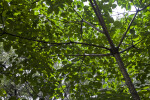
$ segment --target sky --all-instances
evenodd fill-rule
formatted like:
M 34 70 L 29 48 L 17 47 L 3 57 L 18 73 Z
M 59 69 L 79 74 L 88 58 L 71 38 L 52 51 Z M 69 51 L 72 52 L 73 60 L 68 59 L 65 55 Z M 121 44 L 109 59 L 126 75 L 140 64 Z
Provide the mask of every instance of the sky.
M 117 6 L 114 10 L 113 8 L 113 13 L 111 14 L 115 21 L 118 17 L 119 18 L 123 17 L 125 13 L 134 14 L 136 10 L 134 6 L 131 7 L 131 11 L 127 11 L 124 9 L 123 9 L 119 6 Z M 84 2 L 85 5 L 89 5 L 89 2 Z
M 136 10 L 134 6 L 131 7 L 131 11 L 127 11 L 124 9 L 123 9 L 119 6 L 117 6 L 113 11 L 112 16 L 114 19 L 115 21 L 118 17 L 119 18 L 123 17 L 125 13 L 126 13 L 130 14 L 128 15 L 136 13 Z

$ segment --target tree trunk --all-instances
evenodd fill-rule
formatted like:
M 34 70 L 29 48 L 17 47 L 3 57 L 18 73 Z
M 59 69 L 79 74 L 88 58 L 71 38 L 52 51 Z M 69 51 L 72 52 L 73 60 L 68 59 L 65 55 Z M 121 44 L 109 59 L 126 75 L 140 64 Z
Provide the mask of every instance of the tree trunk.
M 130 78 L 126 70 L 123 62 L 120 56 L 119 49 L 119 47 L 115 47 L 115 46 L 110 36 L 106 26 L 105 23 L 105 22 L 102 15 L 100 10 L 99 9 L 98 4 L 97 6 L 96 0 L 89 0 L 90 3 L 99 21 L 99 24 L 102 26 L 103 32 L 105 35 L 110 45 L 110 49 L 111 49 L 110 51 L 115 58 L 118 64 L 122 74 L 125 80 L 126 84 L 128 87 L 133 99 L 136 100 L 140 100 L 140 98 Z M 137 12 L 135 15 L 136 17 Z
M 134 100 L 140 100 L 140 98 L 131 80 L 128 73 L 127 72 L 125 68 L 124 64 L 122 60 L 122 58 L 121 58 L 119 53 L 115 54 L 114 56 L 118 64 L 122 74 L 125 80 L 126 84 L 127 85 Z

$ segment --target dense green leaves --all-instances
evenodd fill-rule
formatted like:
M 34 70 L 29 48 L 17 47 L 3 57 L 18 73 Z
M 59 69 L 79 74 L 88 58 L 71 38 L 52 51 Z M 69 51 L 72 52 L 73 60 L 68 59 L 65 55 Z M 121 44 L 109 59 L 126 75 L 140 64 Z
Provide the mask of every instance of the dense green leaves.
M 129 91 L 125 84 L 123 77 L 119 69 L 115 59 L 112 55 L 104 57 L 102 56 L 92 56 L 95 54 L 110 54 L 110 47 L 106 37 L 105 37 L 104 33 L 99 32 L 98 29 L 103 30 L 95 13 L 88 1 L 89 0 L 0 0 L 0 41 L 4 43 L 0 43 L 0 76 L 1 82 L 0 87 L 3 91 L 0 91 L 0 98 L 6 98 L 12 100 L 27 99 L 31 98 L 36 99 L 51 99 L 86 100 L 105 100 L 109 99 L 114 100 L 130 100 L 131 98 Z M 101 12 L 111 38 L 116 46 L 118 45 L 123 35 L 128 28 L 127 34 L 122 43 L 119 49 L 121 56 L 129 74 L 142 100 L 149 100 L 150 72 L 149 62 L 150 48 L 150 34 L 150 16 L 149 6 L 150 2 L 147 0 L 129 0 L 96 0 L 96 1 Z M 121 18 L 115 19 L 113 15 L 114 9 L 120 6 L 127 10 Z M 140 10 L 130 27 L 129 25 L 134 15 L 126 12 L 131 11 L 133 6 Z

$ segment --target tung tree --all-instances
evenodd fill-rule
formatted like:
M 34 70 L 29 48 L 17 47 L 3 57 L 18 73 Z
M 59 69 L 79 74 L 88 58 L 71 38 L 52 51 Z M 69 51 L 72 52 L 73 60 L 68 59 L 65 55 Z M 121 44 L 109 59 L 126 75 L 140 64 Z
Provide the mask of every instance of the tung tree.
M 26 92 L 30 98 L 60 99 L 76 100 L 95 99 L 100 99 L 104 100 L 109 99 L 132 99 L 136 100 L 145 99 L 149 99 L 150 92 L 149 88 L 150 84 L 150 75 L 149 48 L 150 39 L 149 41 L 150 26 L 150 1 L 146 0 L 129 0 L 131 1 L 123 0 L 0 0 L 0 40 L 3 44 L 3 48 L 7 53 L 12 48 L 15 52 L 14 56 L 9 56 L 9 66 L 1 60 L 0 65 L 5 67 L 0 67 L 1 73 L 0 72 L 1 78 L 5 76 L 7 80 L 12 80 L 13 76 L 13 83 L 16 87 L 22 86 L 26 86 Z M 118 13 L 118 15 L 122 14 L 124 16 L 116 19 L 112 16 L 114 13 L 114 9 L 119 6 L 127 10 L 123 13 Z M 14 98 L 14 96 L 10 96 L 7 91 L 3 87 L 3 93 L 0 94 L 1 97 L 5 97 Z M 26 98 L 22 95 L 17 94 L 17 98 Z M 132 11 L 131 7 L 135 7 L 135 12 Z M 15 88 L 16 91 L 19 91 L 19 88 Z M 132 14 L 128 12 L 133 12 Z

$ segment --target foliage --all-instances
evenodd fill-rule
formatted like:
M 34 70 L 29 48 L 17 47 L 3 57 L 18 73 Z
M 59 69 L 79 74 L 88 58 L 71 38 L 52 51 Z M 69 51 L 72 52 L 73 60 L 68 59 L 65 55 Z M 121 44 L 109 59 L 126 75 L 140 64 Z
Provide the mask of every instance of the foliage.
M 90 4 L 85 5 L 86 0 L 14 0 L 0 0 L 0 40 L 3 44 L 2 52 L 8 53 L 13 49 L 15 53 L 11 56 L 8 57 L 8 63 L 1 57 L 0 68 L 0 77 L 3 81 L 1 81 L 3 86 L 4 80 L 11 81 L 16 87 L 17 94 L 12 96 L 6 90 L 4 87 L 0 93 L 0 97 L 16 98 L 17 99 L 22 98 L 26 92 L 26 97 L 34 98 L 40 98 L 59 99 L 57 98 L 72 100 L 86 100 L 92 99 L 105 100 L 109 99 L 114 100 L 120 99 L 127 100 L 131 99 L 128 89 L 115 59 L 111 54 L 109 44 L 104 34 L 100 33 L 102 29 L 94 12 Z M 111 15 L 114 9 L 118 6 L 120 6 L 130 12 L 132 6 L 135 6 L 139 10 L 129 30 L 119 49 L 122 59 L 131 78 L 142 100 L 146 100 L 150 98 L 150 64 L 149 60 L 150 52 L 150 34 L 150 1 L 146 0 L 136 0 L 132 1 L 124 0 L 97 0 L 97 3 L 102 14 L 111 38 L 116 46 L 119 44 L 122 37 L 134 15 L 134 14 L 125 13 L 123 17 L 117 20 L 114 19 Z M 27 86 L 26 91 L 19 95 L 19 91 L 20 87 L 25 85 Z M 6 82 L 5 85 L 9 87 L 9 82 Z M 99 54 L 106 54 L 106 56 L 102 56 Z

